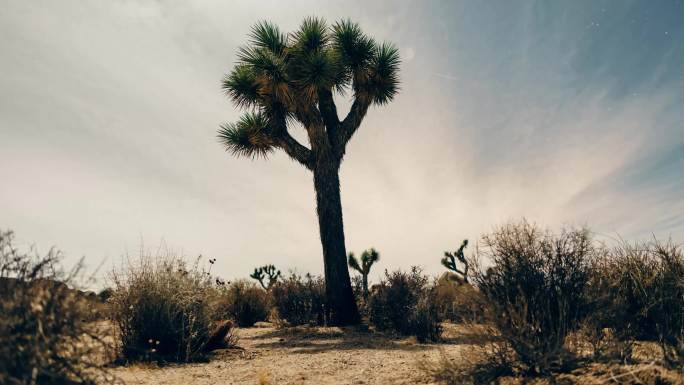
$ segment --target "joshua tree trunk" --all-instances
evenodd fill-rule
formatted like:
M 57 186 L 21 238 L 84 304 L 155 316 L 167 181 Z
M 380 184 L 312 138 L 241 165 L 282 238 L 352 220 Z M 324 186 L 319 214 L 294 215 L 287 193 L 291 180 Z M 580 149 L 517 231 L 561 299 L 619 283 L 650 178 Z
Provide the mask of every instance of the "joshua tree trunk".
M 347 267 L 342 212 L 339 182 L 339 161 L 318 161 L 313 171 L 317 203 L 317 212 L 319 223 L 320 236 L 323 250 L 327 301 L 330 312 L 330 322 L 335 325 L 344 325 L 355 324 L 359 322 L 359 315 L 353 294 Z

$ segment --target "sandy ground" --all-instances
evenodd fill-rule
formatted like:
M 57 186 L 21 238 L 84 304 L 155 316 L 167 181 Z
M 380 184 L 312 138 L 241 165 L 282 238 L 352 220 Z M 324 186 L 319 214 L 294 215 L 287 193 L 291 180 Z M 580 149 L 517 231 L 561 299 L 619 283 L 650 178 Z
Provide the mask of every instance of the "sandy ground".
M 385 384 L 432 384 L 431 380 L 419 367 L 421 361 L 439 359 L 441 350 L 447 354 L 455 352 L 468 342 L 463 333 L 451 326 L 445 329 L 445 342 L 438 344 L 420 344 L 410 339 L 395 339 L 376 333 L 348 328 L 296 328 L 276 329 L 272 327 L 238 329 L 239 349 L 217 351 L 208 363 L 168 365 L 161 368 L 137 365 L 115 368 L 114 373 L 128 384 L 204 385 L 239 384 Z

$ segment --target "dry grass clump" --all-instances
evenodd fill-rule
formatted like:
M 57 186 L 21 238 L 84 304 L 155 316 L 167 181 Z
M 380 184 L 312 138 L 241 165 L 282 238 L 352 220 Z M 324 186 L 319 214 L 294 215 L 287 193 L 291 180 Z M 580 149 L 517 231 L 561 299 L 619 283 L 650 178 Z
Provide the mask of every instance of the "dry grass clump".
M 410 272 L 397 271 L 390 273 L 385 270 L 385 277 L 379 284 L 375 286 L 368 302 L 369 322 L 379 330 L 393 331 L 405 335 L 414 335 L 420 342 L 440 340 L 441 328 L 439 314 L 436 304 L 434 286 L 429 283 L 429 278 L 423 274 L 419 268 L 413 267 Z
M 53 249 L 42 257 L 33 252 L 25 253 L 19 251 L 12 246 L 13 232 L 0 232 L 0 342 L 0 384 L 93 384 L 98 380 L 101 384 L 110 380 L 95 357 L 102 354 L 105 346 L 84 321 L 91 316 L 88 300 L 78 291 L 68 287 L 73 284 L 79 270 L 79 266 L 66 274 L 58 266 L 62 255 Z
M 217 337 L 211 335 L 214 330 L 223 331 L 227 328 L 217 328 L 215 306 L 218 291 L 209 272 L 199 268 L 199 258 L 191 267 L 181 258 L 169 252 L 161 255 L 142 254 L 137 262 L 129 262 L 111 273 L 111 279 L 114 285 L 114 291 L 109 299 L 112 319 L 119 329 L 119 338 L 122 357 L 128 361 L 138 361 L 143 360 L 187 362 L 203 359 L 209 348 L 209 340 L 216 341 Z M 226 341 L 227 335 L 218 336 L 219 340 Z
M 256 322 L 265 321 L 269 315 L 270 305 L 269 295 L 266 290 L 259 287 L 254 283 L 244 280 L 238 280 L 231 283 L 225 288 L 220 290 L 219 298 L 217 302 L 217 313 L 225 315 L 221 318 L 229 318 L 234 320 L 240 327 L 248 327 L 253 326 Z
M 532 377 L 513 373 L 507 365 L 499 365 L 490 359 L 491 354 L 485 352 L 486 358 L 476 353 L 469 352 L 469 354 L 460 356 L 456 359 L 444 355 L 435 363 L 423 364 L 422 369 L 431 374 L 434 379 L 440 383 L 449 385 L 488 384 L 513 385 L 552 385 L 556 384 L 571 385 L 604 385 L 609 384 L 632 385 L 684 385 L 684 373 L 675 369 L 670 369 L 650 363 L 634 364 L 628 365 L 617 363 L 592 363 L 566 373 L 555 373 L 542 377 Z
M 590 240 L 586 230 L 568 230 L 555 235 L 524 222 L 506 226 L 483 238 L 477 260 L 487 259 L 492 265 L 486 269 L 479 266 L 474 275 L 474 282 L 487 301 L 486 319 L 493 330 L 478 335 L 484 340 L 457 360 L 447 358 L 426 368 L 436 379 L 449 383 L 561 383 L 576 384 L 613 383 L 678 384 L 684 382 L 684 305 L 684 255 L 679 245 L 655 241 L 633 244 L 623 242 L 614 248 L 599 247 Z M 500 337 L 486 343 L 486 335 Z
M 491 336 L 499 333 L 492 328 L 486 328 L 473 336 L 472 345 L 468 350 L 462 351 L 457 357 L 449 357 L 442 351 L 440 359 L 435 362 L 423 361 L 419 363 L 420 368 L 431 376 L 437 382 L 449 385 L 488 384 L 496 383 L 499 378 L 516 375 L 512 362 L 514 354 L 505 343 L 491 340 Z
M 656 240 L 650 242 L 630 244 L 624 242 L 612 249 L 606 250 L 594 263 L 589 289 L 589 297 L 593 300 L 592 309 L 602 310 L 588 313 L 586 323 L 595 356 L 605 356 L 611 353 L 601 342 L 610 337 L 620 343 L 618 355 L 620 359 L 630 359 L 633 348 L 634 341 L 655 341 L 661 346 L 664 360 L 667 364 L 675 366 L 684 366 L 684 255 L 680 247 L 671 242 L 663 243 Z
M 280 324 L 285 325 L 325 325 L 327 321 L 328 317 L 325 298 L 325 283 L 322 277 L 315 277 L 307 274 L 303 277 L 293 272 L 290 276 L 279 281 L 271 288 L 271 292 L 276 321 Z
M 483 322 L 487 306 L 486 300 L 480 291 L 473 285 L 450 279 L 448 275 L 443 275 L 437 282 L 434 289 L 434 299 L 441 319 L 448 320 L 454 323 L 460 323 Z
M 589 277 L 589 260 L 593 252 L 592 243 L 586 230 L 570 230 L 554 235 L 526 222 L 504 226 L 493 233 L 483 237 L 481 258 L 486 258 L 494 265 L 484 271 L 480 268 L 475 274 L 475 282 L 491 306 L 492 319 L 504 339 L 511 347 L 526 370 L 536 374 L 542 374 L 564 366 L 567 356 L 564 347 L 565 339 L 569 333 L 579 328 L 586 301 L 585 290 Z

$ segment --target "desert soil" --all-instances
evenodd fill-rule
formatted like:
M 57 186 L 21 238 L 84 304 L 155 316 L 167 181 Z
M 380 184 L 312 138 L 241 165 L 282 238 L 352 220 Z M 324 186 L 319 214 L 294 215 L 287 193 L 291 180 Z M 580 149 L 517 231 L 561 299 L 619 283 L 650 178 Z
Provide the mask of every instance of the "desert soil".
M 248 384 L 297 385 L 312 384 L 433 384 L 431 380 L 420 368 L 420 362 L 437 360 L 442 353 L 452 354 L 459 350 L 467 341 L 463 339 L 464 334 L 450 324 L 445 331 L 445 342 L 437 344 L 421 344 L 409 338 L 399 339 L 372 332 L 349 328 L 292 328 L 278 329 L 271 327 L 237 329 L 239 349 L 217 351 L 207 363 L 168 365 L 161 367 L 137 365 L 116 368 L 113 373 L 127 384 L 201 385 Z

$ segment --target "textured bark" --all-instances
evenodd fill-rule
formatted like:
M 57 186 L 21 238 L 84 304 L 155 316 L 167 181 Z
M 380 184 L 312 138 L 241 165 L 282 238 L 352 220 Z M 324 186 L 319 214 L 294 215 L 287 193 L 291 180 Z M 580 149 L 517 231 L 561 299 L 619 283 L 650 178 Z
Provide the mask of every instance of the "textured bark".
M 313 171 L 317 203 L 317 212 L 319 223 L 320 236 L 323 250 L 327 301 L 330 312 L 330 323 L 334 325 L 347 325 L 359 323 L 360 319 L 357 307 L 352 290 L 350 278 L 347 266 L 342 213 L 338 171 L 340 163 L 331 159 L 324 161 L 319 161 Z

